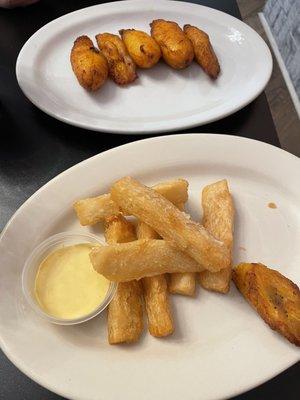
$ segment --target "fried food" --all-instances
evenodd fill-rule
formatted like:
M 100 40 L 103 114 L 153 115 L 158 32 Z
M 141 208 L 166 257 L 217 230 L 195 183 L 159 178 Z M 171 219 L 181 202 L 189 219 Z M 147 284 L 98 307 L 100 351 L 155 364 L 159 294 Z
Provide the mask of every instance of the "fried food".
M 117 215 L 110 216 L 105 219 L 105 238 L 107 243 L 110 244 L 121 243 L 125 243 L 130 242 L 136 240 L 136 234 L 134 225 L 125 218 L 121 214 Z
M 103 54 L 99 50 L 95 48 L 91 39 L 87 36 L 79 36 L 75 41 L 71 51 L 70 58 L 71 63 L 73 71 L 80 85 L 86 89 L 90 91 L 95 91 L 103 85 L 107 79 L 108 75 L 108 66 L 107 61 Z
M 229 250 L 232 255 L 234 222 L 234 207 L 232 198 L 228 186 L 227 180 L 222 180 L 205 187 L 202 192 L 203 226 L 216 238 L 224 242 Z M 207 271 L 199 272 L 199 281 L 202 287 L 206 289 L 222 293 L 226 293 L 230 290 L 231 272 L 231 262 L 227 267 L 218 272 L 214 273 Z
M 220 72 L 220 67 L 218 59 L 211 44 L 209 37 L 205 32 L 194 26 L 188 24 L 185 25 L 183 30 L 192 43 L 195 55 L 196 61 L 202 68 L 212 79 L 216 79 Z
M 93 225 L 104 220 L 107 217 L 118 214 L 120 210 L 119 206 L 112 200 L 110 194 L 104 194 L 96 197 L 79 200 L 75 202 L 73 206 L 81 225 Z M 187 200 L 188 182 L 183 179 L 174 180 L 165 182 L 153 186 L 154 191 L 155 190 L 175 204 L 180 203 L 185 203 Z
M 108 62 L 109 68 L 109 74 L 112 79 L 116 83 L 120 85 L 125 85 L 130 83 L 134 81 L 137 77 L 136 71 L 136 67 L 134 62 L 128 53 L 124 44 L 120 37 L 116 35 L 108 33 L 105 33 L 96 35 L 96 39 L 100 50 L 102 51 Z
M 143 278 L 142 281 L 144 297 L 146 308 L 148 320 L 148 328 L 151 335 L 157 337 L 164 337 L 169 335 L 174 332 L 174 325 L 170 307 L 169 297 L 167 283 L 165 275 L 158 275 L 156 276 Z
M 174 332 L 174 327 L 170 304 L 169 299 L 167 282 L 165 274 L 150 277 L 146 277 L 142 279 L 144 297 L 148 321 L 148 327 L 150 334 L 156 337 L 164 337 L 169 335 Z M 153 229 L 143 222 L 139 222 L 137 228 L 137 235 L 138 239 L 158 239 L 159 236 Z
M 194 272 L 191 272 L 187 273 L 174 273 L 170 275 L 169 286 L 168 285 L 169 291 L 170 293 L 174 294 L 178 294 L 186 296 L 191 296 L 191 297 L 195 295 L 196 285 L 196 273 Z
M 153 67 L 159 60 L 161 56 L 161 51 L 159 46 L 154 39 L 145 32 L 133 29 L 124 29 L 119 31 L 119 32 L 128 52 L 137 66 L 141 68 L 148 69 Z
M 152 187 L 152 189 L 159 193 L 160 195 L 164 197 L 172 203 L 176 205 L 183 203 L 183 204 L 187 201 L 188 197 L 188 183 L 186 180 L 182 179 L 176 179 L 174 180 L 168 181 L 157 184 Z
M 150 24 L 151 30 L 151 35 L 159 45 L 161 49 L 163 57 L 166 63 L 173 68 L 177 69 L 181 69 L 185 68 L 190 65 L 194 57 L 194 52 L 193 47 L 191 42 L 176 22 L 163 20 L 164 19 L 153 20 Z
M 128 243 L 118 244 L 114 244 L 107 246 L 102 246 L 93 248 L 90 254 L 91 261 L 95 270 L 111 281 L 122 282 L 166 273 L 181 272 L 198 272 L 204 269 L 195 260 L 185 253 L 172 246 L 164 240 L 146 239 L 141 239 Z
M 277 271 L 266 267 L 262 264 L 250 263 L 240 263 L 233 271 L 233 280 L 238 289 L 250 304 L 255 308 L 258 313 L 270 327 L 278 332 L 289 340 L 293 344 L 300 346 L 300 292 L 298 286 Z
M 116 215 L 121 211 L 115 202 L 111 200 L 110 194 L 105 194 L 103 195 L 91 198 L 88 198 L 76 201 L 73 205 L 74 208 L 81 225 L 93 225 L 103 220 L 108 217 Z
M 142 293 L 140 282 L 134 280 L 129 282 L 122 282 L 118 284 L 117 291 L 108 308 L 108 338 L 109 344 L 132 343 L 138 341 L 142 333 L 143 329 Z
M 170 275 L 169 284 L 169 289 L 170 293 L 175 294 L 177 294 L 189 296 L 194 296 L 196 287 L 196 273 L 174 273 Z M 179 203 L 176 207 L 181 211 L 185 210 L 184 209 L 184 203 Z
M 153 228 L 160 236 L 166 240 L 173 246 L 186 253 L 206 269 L 215 272 L 227 267 L 230 263 L 230 253 L 226 245 L 222 242 L 214 238 L 202 225 L 191 220 L 187 214 L 178 210 L 178 208 L 154 190 L 141 184 L 141 183 L 130 177 L 124 177 L 113 184 L 111 191 L 111 197 L 125 212 L 138 218 Z M 167 272 L 194 272 L 197 270 L 183 270 L 181 271 L 164 271 Z
M 118 284 L 116 293 L 108 307 L 108 340 L 110 344 L 131 343 L 138 340 L 143 330 L 143 316 L 142 293 L 141 283 L 137 281 L 131 281 L 129 282 L 123 282 Z M 105 225 L 105 236 L 107 243 L 111 244 L 116 243 L 123 243 L 135 240 L 136 238 L 134 226 L 122 216 L 120 215 L 107 218 Z

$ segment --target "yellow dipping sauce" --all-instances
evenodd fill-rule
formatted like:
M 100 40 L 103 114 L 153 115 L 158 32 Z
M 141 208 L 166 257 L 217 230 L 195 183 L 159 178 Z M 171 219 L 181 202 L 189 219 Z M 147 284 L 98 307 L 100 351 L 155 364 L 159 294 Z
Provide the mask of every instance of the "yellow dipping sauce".
M 104 299 L 107 293 L 110 283 L 106 278 L 98 273 L 94 270 L 89 257 L 89 253 L 95 245 L 88 243 L 83 243 L 60 248 L 47 256 L 40 265 L 35 280 L 35 295 L 39 304 L 44 311 L 54 317 L 65 319 L 72 319 L 81 317 L 90 313 L 96 309 Z

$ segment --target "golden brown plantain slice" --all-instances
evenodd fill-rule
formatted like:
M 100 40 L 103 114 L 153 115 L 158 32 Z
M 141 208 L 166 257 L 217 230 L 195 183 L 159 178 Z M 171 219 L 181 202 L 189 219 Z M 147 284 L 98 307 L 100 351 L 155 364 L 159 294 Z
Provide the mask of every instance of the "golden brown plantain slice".
M 246 299 L 256 310 L 259 314 L 270 327 L 278 332 L 288 339 L 292 343 L 300 347 L 300 294 L 298 286 L 277 271 L 266 267 L 262 264 L 252 263 L 240 263 L 233 271 L 233 280 L 236 286 Z
M 220 72 L 220 66 L 216 55 L 210 42 L 209 36 L 203 31 L 196 27 L 195 27 L 188 24 L 184 26 L 184 31 L 185 33 L 192 43 L 194 49 L 195 57 L 198 63 L 203 69 L 212 79 L 216 79 Z
M 134 62 L 128 53 L 124 44 L 120 37 L 116 35 L 108 33 L 105 33 L 96 35 L 96 39 L 99 47 L 108 61 L 109 69 L 109 73 L 110 77 L 114 80 L 114 82 L 120 85 L 125 85 L 130 83 L 134 81 L 137 77 L 136 71 L 136 67 Z
M 159 60 L 161 56 L 161 51 L 159 46 L 153 38 L 145 32 L 133 29 L 124 29 L 119 31 L 119 32 L 126 47 L 128 52 L 138 67 L 148 69 L 153 67 Z
M 91 91 L 95 91 L 101 87 L 107 79 L 108 75 L 108 66 L 107 61 L 103 54 L 99 50 L 95 48 L 91 39 L 87 36 L 79 36 L 75 41 L 70 55 L 70 59 L 73 71 L 80 85 L 86 89 Z
M 172 67 L 176 69 L 181 69 L 185 68 L 190 65 L 194 57 L 194 52 L 193 47 L 191 42 L 176 22 L 163 20 L 164 19 L 153 20 L 150 24 L 151 30 L 151 35 L 159 45 L 161 49 L 163 57 L 166 63 Z

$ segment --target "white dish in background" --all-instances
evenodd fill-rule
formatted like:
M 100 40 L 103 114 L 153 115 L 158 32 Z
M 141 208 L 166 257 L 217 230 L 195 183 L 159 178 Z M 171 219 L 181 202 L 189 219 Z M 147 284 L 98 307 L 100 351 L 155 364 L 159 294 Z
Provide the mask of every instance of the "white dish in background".
M 25 44 L 19 54 L 16 66 L 16 73 L 19 84 L 25 95 L 39 108 L 53 117 L 70 124 L 97 131 L 121 133 L 145 133 L 171 131 L 204 124 L 224 117 L 241 109 L 261 93 L 270 78 L 272 67 L 272 59 L 270 51 L 261 37 L 247 25 L 234 17 L 214 9 L 186 2 L 159 0 L 132 0 L 98 5 L 68 14 L 49 23 L 34 34 Z M 187 23 L 199 26 L 209 34 L 219 60 L 222 72 L 215 82 L 211 81 L 195 62 L 185 70 L 175 71 L 162 62 L 150 70 L 138 70 L 139 78 L 135 83 L 122 88 L 109 81 L 98 92 L 91 94 L 84 90 L 78 83 L 71 68 L 69 57 L 74 40 L 80 35 L 87 34 L 95 41 L 94 37 L 97 33 L 106 31 L 116 33 L 123 28 L 135 28 L 150 32 L 149 22 L 158 17 L 178 22 L 181 26 Z
M 185 134 L 147 139 L 125 145 L 95 156 L 62 173 L 43 187 L 24 203 L 8 223 L 0 238 L 0 344 L 9 359 L 22 371 L 43 386 L 70 399 L 82 400 L 117 399 L 131 400 L 150 399 L 196 400 L 225 399 L 259 385 L 299 360 L 299 350 L 267 326 L 232 285 L 230 293 L 224 296 L 199 289 L 195 299 L 178 296 L 171 296 L 175 318 L 176 330 L 173 336 L 165 339 L 155 339 L 146 332 L 138 344 L 131 346 L 111 346 L 107 343 L 105 314 L 103 314 L 84 324 L 72 326 L 59 326 L 45 322 L 30 309 L 22 295 L 21 274 L 24 262 L 33 248 L 47 237 L 61 231 L 79 231 L 102 235 L 101 225 L 91 228 L 80 227 L 71 206 L 74 200 L 108 191 L 112 182 L 124 175 L 132 175 L 148 185 L 181 176 L 190 182 L 188 210 L 195 220 L 201 218 L 199 203 L 200 193 L 204 185 L 223 178 L 228 179 L 236 207 L 236 219 L 234 261 L 262 262 L 277 269 L 299 285 L 300 242 L 300 162 L 298 158 L 282 150 L 258 141 L 232 136 L 201 134 Z M 269 201 L 277 205 L 276 209 L 268 208 Z

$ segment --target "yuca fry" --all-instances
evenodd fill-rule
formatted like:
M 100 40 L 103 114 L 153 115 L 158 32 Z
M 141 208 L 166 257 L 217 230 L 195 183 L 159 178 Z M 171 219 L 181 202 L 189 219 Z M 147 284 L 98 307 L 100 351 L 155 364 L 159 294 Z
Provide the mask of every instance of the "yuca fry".
M 191 42 L 176 22 L 163 20 L 164 19 L 153 20 L 150 24 L 151 30 L 151 35 L 159 45 L 161 49 L 163 57 L 166 63 L 173 68 L 177 69 L 181 69 L 185 68 L 190 65 L 192 61 L 194 56 L 194 52 L 193 47 Z
M 252 263 L 242 263 L 233 269 L 233 280 L 236 286 L 249 303 L 250 305 L 254 307 L 263 320 L 274 330 L 275 330 L 288 339 L 293 344 L 300 346 L 300 292 L 298 286 L 277 271 L 269 268 L 262 264 Z
M 174 247 L 164 240 L 146 239 L 141 239 L 129 243 L 115 244 L 92 249 L 90 256 L 94 269 L 99 273 L 103 275 L 109 280 L 119 282 L 129 281 L 135 279 L 140 279 L 149 276 L 153 276 L 165 273 L 182 272 L 199 272 L 203 270 L 203 267 L 187 254 Z
M 135 64 L 132 59 L 128 53 L 126 48 L 123 42 L 119 36 L 114 34 L 106 33 L 96 35 L 98 46 L 103 53 L 106 58 L 108 62 L 109 70 L 109 74 L 112 79 L 116 83 L 120 85 L 125 85 L 130 83 L 134 81 L 137 77 Z
M 216 79 L 220 72 L 220 66 L 216 55 L 211 44 L 209 37 L 205 32 L 196 27 L 186 24 L 183 30 L 192 43 L 194 49 L 195 57 L 198 63 L 202 68 L 212 79 Z
M 164 274 L 151 277 L 146 277 L 142 279 L 144 297 L 146 308 L 148 320 L 148 329 L 151 335 L 157 337 L 164 337 L 169 335 L 174 332 L 174 326 L 170 306 L 167 282 Z
M 111 216 L 105 219 L 105 239 L 108 244 L 125 243 L 130 242 L 136 240 L 136 234 L 134 225 L 123 217 L 123 216 L 119 214 L 117 215 Z
M 170 293 L 175 294 L 179 294 L 189 296 L 194 296 L 196 287 L 196 273 L 175 273 L 170 275 L 169 284 L 168 288 L 169 288 Z M 184 203 L 181 203 L 176 206 L 181 211 L 185 210 L 184 209 Z
M 134 342 L 138 340 L 143 330 L 143 316 L 142 293 L 140 281 L 131 281 L 129 282 L 119 283 L 116 293 L 108 307 L 108 340 L 110 344 L 129 343 Z M 105 225 L 105 236 L 107 243 L 111 244 L 116 243 L 122 243 L 132 241 L 136 239 L 134 226 L 122 216 L 118 214 L 118 216 L 107 218 Z
M 79 200 L 74 203 L 73 206 L 81 225 L 93 225 L 111 216 L 117 215 L 120 211 L 118 206 L 111 198 L 110 194 L 104 194 L 96 197 Z
M 196 283 L 196 274 L 195 272 L 191 272 L 189 273 L 174 273 L 170 275 L 169 286 L 168 285 L 169 291 L 170 293 L 174 294 L 178 294 L 188 296 L 193 296 L 195 295 Z
M 79 36 L 75 41 L 71 51 L 70 58 L 71 63 L 73 71 L 80 85 L 86 89 L 91 91 L 95 91 L 101 87 L 107 79 L 108 75 L 108 64 L 106 59 L 102 53 L 94 47 L 92 40 L 87 36 Z
M 142 279 L 144 297 L 148 321 L 148 327 L 150 334 L 156 337 L 163 337 L 169 335 L 174 332 L 174 328 L 168 293 L 168 289 L 166 276 L 163 274 L 150 277 L 146 277 Z M 138 222 L 137 235 L 138 239 L 158 239 L 159 236 L 153 229 L 143 222 Z
M 73 206 L 81 225 L 93 225 L 104 220 L 107 217 L 118 214 L 120 210 L 119 206 L 112 200 L 110 194 L 105 194 L 100 196 L 83 199 L 76 201 Z M 175 204 L 180 203 L 184 203 L 187 201 L 188 193 L 188 182 L 183 179 L 177 179 L 175 180 L 163 182 L 153 186 L 154 191 L 155 190 Z
M 216 238 L 223 241 L 232 255 L 234 220 L 234 207 L 232 198 L 228 186 L 227 181 L 225 179 L 206 186 L 202 192 L 203 226 Z M 199 272 L 199 281 L 202 287 L 206 289 L 222 293 L 226 293 L 230 290 L 231 272 L 231 262 L 227 267 L 218 272 L 214 273 L 207 271 Z
M 159 60 L 161 56 L 161 51 L 159 46 L 153 38 L 146 33 L 142 31 L 133 29 L 123 29 L 119 31 L 119 32 L 126 47 L 130 55 L 138 67 L 148 69 L 154 66 Z
M 184 251 L 206 269 L 215 272 L 227 267 L 230 263 L 230 253 L 226 245 L 222 242 L 216 239 L 200 224 L 189 219 L 188 215 L 180 211 L 170 202 L 154 190 L 143 185 L 131 177 L 124 177 L 112 185 L 111 192 L 112 198 L 125 212 L 138 218 L 150 226 L 163 238 L 175 247 L 184 252 Z M 182 270 L 164 271 L 167 272 L 194 272 L 197 270 L 190 270 L 182 268 Z

